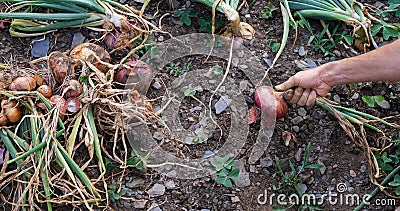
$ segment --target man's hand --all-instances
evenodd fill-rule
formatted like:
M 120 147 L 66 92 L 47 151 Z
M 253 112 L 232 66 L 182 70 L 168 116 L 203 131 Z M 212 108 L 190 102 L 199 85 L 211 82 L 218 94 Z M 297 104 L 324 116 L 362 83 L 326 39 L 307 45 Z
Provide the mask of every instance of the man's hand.
M 326 96 L 332 87 L 324 81 L 321 76 L 321 68 L 325 68 L 322 66 L 312 69 L 299 72 L 290 78 L 285 82 L 279 85 L 275 86 L 276 91 L 285 91 L 284 98 L 292 104 L 296 104 L 300 106 L 313 106 L 315 103 L 317 95 L 322 96 Z M 290 88 L 295 88 L 294 90 Z

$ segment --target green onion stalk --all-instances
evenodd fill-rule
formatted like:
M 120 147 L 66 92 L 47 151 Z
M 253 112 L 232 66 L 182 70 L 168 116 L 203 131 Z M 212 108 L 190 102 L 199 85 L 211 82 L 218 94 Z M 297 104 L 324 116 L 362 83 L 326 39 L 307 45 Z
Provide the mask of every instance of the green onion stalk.
M 239 0 L 196 0 L 196 1 L 205 5 L 209 7 L 214 8 L 215 6 L 215 10 L 224 14 L 231 23 L 230 27 L 232 31 L 232 33 L 246 39 L 253 39 L 255 32 L 255 31 L 252 26 L 244 22 L 240 22 L 240 16 L 237 10 L 239 4 Z
M 371 21 L 375 21 L 379 22 L 379 20 L 371 16 L 366 9 L 362 4 L 354 0 L 288 0 L 288 4 L 291 9 L 296 11 L 295 15 L 300 15 L 304 17 L 309 18 L 328 20 L 340 20 L 353 25 L 354 29 L 353 34 L 357 34 L 359 36 L 364 36 L 367 41 L 360 46 L 355 46 L 360 49 L 364 49 L 372 44 L 376 48 L 378 47 L 374 40 L 372 36 L 371 29 Z
M 9 30 L 12 37 L 28 37 L 41 35 L 53 32 L 59 29 L 74 27 L 86 27 L 95 30 L 109 32 L 106 34 L 111 34 L 110 38 L 109 45 L 105 42 L 108 47 L 112 47 L 120 35 L 133 31 L 138 32 L 134 36 L 150 31 L 150 28 L 160 31 L 157 27 L 142 17 L 139 11 L 127 5 L 123 5 L 113 0 L 61 0 L 57 1 L 47 0 L 34 0 L 30 1 L 14 0 L 0 0 L 0 2 L 7 2 L 13 4 L 4 12 L 0 13 L 0 18 L 8 18 L 13 19 Z M 140 26 L 144 26 L 142 30 Z M 123 36 L 125 40 L 127 36 Z

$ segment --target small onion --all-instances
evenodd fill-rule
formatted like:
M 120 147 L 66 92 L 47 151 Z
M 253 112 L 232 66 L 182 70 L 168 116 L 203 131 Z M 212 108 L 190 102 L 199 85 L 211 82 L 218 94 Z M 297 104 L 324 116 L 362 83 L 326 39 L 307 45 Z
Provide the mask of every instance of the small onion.
M 42 85 L 36 90 L 40 93 L 45 97 L 48 98 L 50 98 L 52 94 L 52 92 L 51 88 L 47 85 Z
M 44 84 L 44 79 L 40 76 L 36 74 L 34 77 L 35 80 L 37 84 L 37 86 L 40 86 Z
M 76 80 L 70 80 L 69 82 L 69 86 L 66 88 L 68 89 L 65 94 L 65 97 L 68 98 L 73 97 L 77 97 L 81 95 L 83 88 L 80 82 Z
M 276 119 L 280 119 L 284 117 L 287 114 L 288 110 L 288 106 L 286 102 L 284 101 L 283 96 L 283 92 L 275 92 L 271 87 L 267 86 L 262 86 L 258 88 L 254 94 L 254 96 L 257 106 L 261 108 L 263 111 L 266 107 L 265 102 L 260 98 L 267 97 L 266 95 L 270 95 L 273 91 L 274 95 L 276 108 Z
M 77 59 L 88 62 L 92 63 L 95 67 L 104 73 L 107 72 L 108 68 L 106 65 L 101 64 L 100 60 L 107 63 L 111 60 L 109 53 L 103 48 L 95 44 L 91 43 L 82 43 L 71 50 L 70 55 L 71 59 Z
M 37 107 L 46 113 L 50 112 L 49 111 L 49 110 L 46 105 L 42 102 L 37 102 L 36 104 L 36 108 Z
M 4 90 L 6 88 L 6 84 L 4 82 L 0 82 L 0 90 Z
M 59 95 L 53 95 L 50 99 L 50 101 L 54 107 L 56 105 L 60 102 L 61 103 L 60 108 L 60 118 L 63 118 L 66 113 L 67 109 L 67 107 L 66 100 Z
M 21 120 L 22 116 L 22 114 L 20 106 L 19 106 L 17 101 L 13 100 L 7 101 L 9 100 L 3 100 L 1 104 L 3 111 L 3 115 L 6 116 L 7 120 L 12 123 L 15 123 Z
M 78 111 L 79 111 L 79 110 L 81 106 L 80 100 L 78 98 L 74 97 L 72 98 L 67 99 L 67 110 L 72 113 L 74 113 Z
M 8 124 L 8 120 L 7 117 L 2 114 L 0 114 L 0 127 L 5 126 Z
M 71 73 L 71 59 L 67 56 L 59 51 L 55 51 L 49 55 L 48 64 L 49 68 L 51 69 L 56 81 L 61 85 L 64 81 L 67 75 Z
M 9 88 L 12 91 L 30 91 L 35 89 L 36 87 L 36 81 L 33 77 L 25 76 L 23 77 L 19 77 L 15 79 L 14 80 L 10 85 Z

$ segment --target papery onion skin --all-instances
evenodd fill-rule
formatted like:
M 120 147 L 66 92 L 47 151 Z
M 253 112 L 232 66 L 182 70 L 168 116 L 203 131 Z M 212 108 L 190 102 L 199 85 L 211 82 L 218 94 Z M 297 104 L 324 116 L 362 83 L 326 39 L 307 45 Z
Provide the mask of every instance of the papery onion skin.
M 267 86 L 260 86 L 262 87 L 258 87 L 256 91 L 254 93 L 254 98 L 257 105 L 262 110 L 264 109 L 266 105 L 263 105 L 261 98 L 263 97 L 262 95 L 267 93 L 271 93 L 271 90 L 274 94 L 274 95 L 276 106 L 276 119 L 280 119 L 286 116 L 286 115 L 288 111 L 288 106 L 284 99 L 283 98 L 283 92 L 279 92 L 273 91 L 271 87 Z
M 20 121 L 22 117 L 22 113 L 21 108 L 18 104 L 18 102 L 14 100 L 3 100 L 1 104 L 3 112 L 3 115 L 7 117 L 8 122 L 13 123 L 19 122 Z
M 0 114 L 0 127 L 7 126 L 8 122 L 8 121 L 7 117 L 2 114 Z
M 95 44 L 91 43 L 82 43 L 71 50 L 70 55 L 71 59 L 78 59 L 83 61 L 92 63 L 99 70 L 104 73 L 108 71 L 108 69 L 107 65 L 101 64 L 100 59 L 102 62 L 109 63 L 111 59 L 111 58 L 108 52 L 103 48 Z
M 44 97 L 49 98 L 52 96 L 52 91 L 50 87 L 51 86 L 46 85 L 42 85 L 36 90 L 40 93 L 44 96 Z
M 72 113 L 74 113 L 78 111 L 79 111 L 79 110 L 81 106 L 80 100 L 78 98 L 74 97 L 72 98 L 67 99 L 67 110 Z
M 36 81 L 33 77 L 25 76 L 23 77 L 19 77 L 13 80 L 9 87 L 9 89 L 12 91 L 30 91 L 35 89 L 36 87 Z
M 59 84 L 62 84 L 64 81 L 67 75 L 70 74 L 71 70 L 71 59 L 63 53 L 57 51 L 52 53 L 51 53 L 48 60 L 48 65 L 52 72 L 56 80 Z
M 80 82 L 74 79 L 69 81 L 69 86 L 67 87 L 68 91 L 66 91 L 65 96 L 67 98 L 75 97 L 79 97 L 81 95 L 83 88 Z
M 50 98 L 50 102 L 51 102 L 53 106 L 57 105 L 57 103 L 61 102 L 60 109 L 60 117 L 62 120 L 67 111 L 67 107 L 66 100 L 59 95 L 54 95 Z

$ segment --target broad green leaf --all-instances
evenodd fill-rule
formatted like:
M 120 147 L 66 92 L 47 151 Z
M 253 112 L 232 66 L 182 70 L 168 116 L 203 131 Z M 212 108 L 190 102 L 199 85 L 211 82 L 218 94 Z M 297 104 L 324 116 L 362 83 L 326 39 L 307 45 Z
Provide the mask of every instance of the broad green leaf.
M 395 186 L 400 186 L 400 175 L 398 174 L 394 177 L 394 181 L 393 181 L 388 184 L 391 186 L 397 187 Z
M 388 40 L 391 37 L 398 37 L 399 33 L 400 32 L 392 28 L 388 27 L 384 27 L 383 30 L 383 34 L 384 40 Z
M 191 20 L 188 14 L 184 13 L 182 13 L 180 17 L 180 21 L 186 25 L 189 26 L 191 25 Z
M 218 65 L 216 65 L 212 67 L 214 74 L 217 74 L 218 75 L 222 73 L 222 67 Z
M 236 180 L 237 179 L 240 172 L 240 169 L 239 168 L 235 168 L 235 169 L 231 171 L 228 177 L 233 180 Z
M 374 107 L 375 103 L 375 101 L 373 97 L 374 96 L 362 96 L 362 100 L 370 107 Z
M 228 162 L 225 166 L 226 169 L 231 169 L 232 167 L 236 162 L 235 160 L 232 160 Z
M 385 100 L 383 96 L 374 96 L 374 101 L 379 105 L 381 105 L 384 100 Z
M 229 178 L 227 177 L 218 177 L 214 179 L 216 180 L 215 181 L 219 184 L 221 184 L 225 186 L 226 187 L 232 187 L 232 184 Z
M 373 25 L 371 28 L 371 32 L 372 36 L 373 36 L 377 35 L 382 28 L 384 26 L 380 25 Z
M 348 35 L 344 36 L 344 38 L 345 42 L 349 45 L 353 45 L 352 44 L 354 40 L 354 37 L 350 35 Z
M 192 89 L 194 88 L 189 88 L 185 90 L 184 91 L 184 95 L 188 97 L 192 97 L 196 94 L 196 90 Z

